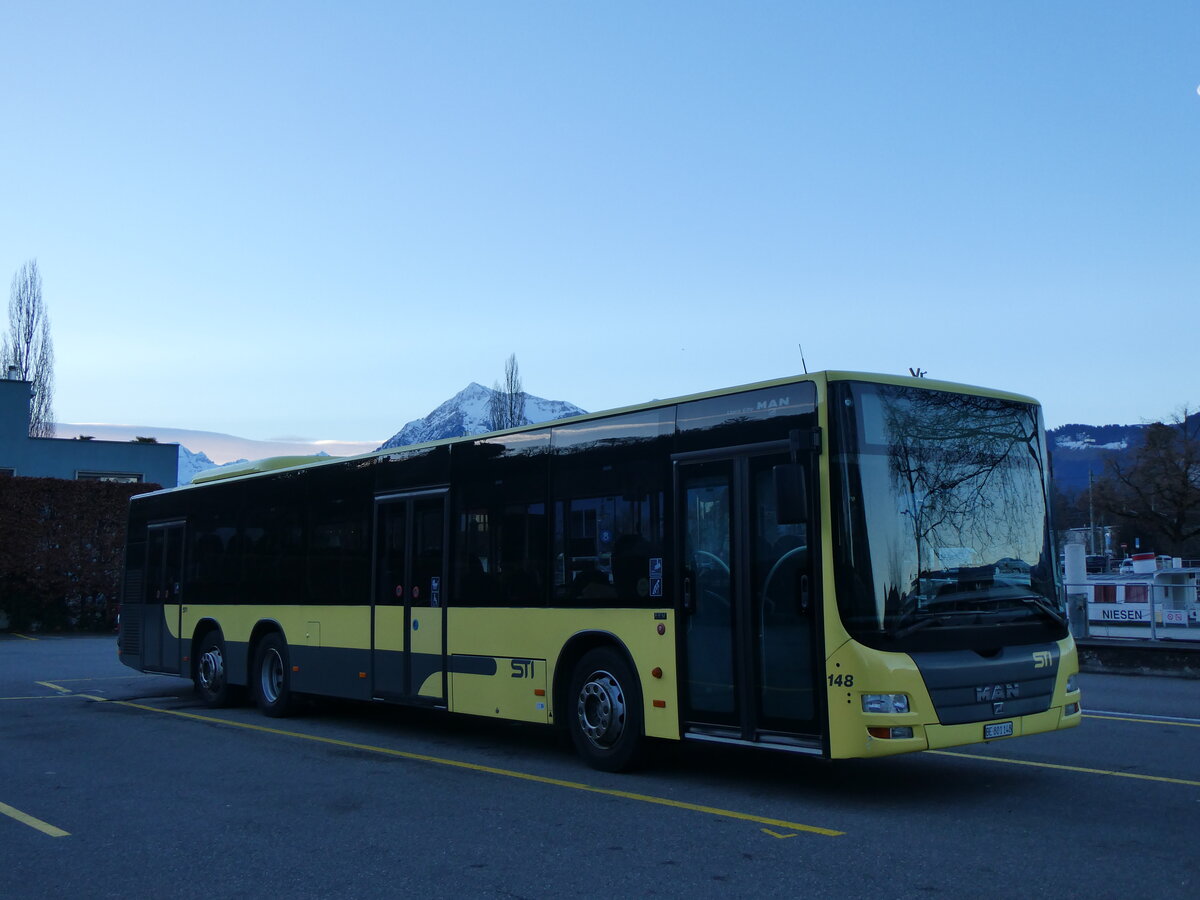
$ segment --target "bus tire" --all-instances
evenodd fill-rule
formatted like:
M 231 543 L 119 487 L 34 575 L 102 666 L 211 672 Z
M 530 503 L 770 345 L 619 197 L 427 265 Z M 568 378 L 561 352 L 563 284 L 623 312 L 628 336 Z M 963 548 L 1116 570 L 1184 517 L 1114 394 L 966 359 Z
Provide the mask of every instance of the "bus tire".
M 598 647 L 585 654 L 575 666 L 568 695 L 567 721 L 572 740 L 577 751 L 590 766 L 603 771 L 618 772 L 634 768 L 642 757 L 645 743 L 642 720 L 643 716 L 640 686 L 636 676 L 622 654 L 612 647 Z
M 224 641 L 220 631 L 212 628 L 199 640 L 193 677 L 194 689 L 208 708 L 222 708 L 232 705 L 237 698 L 237 692 L 228 682 L 228 658 Z
M 256 704 L 262 713 L 270 717 L 285 717 L 294 710 L 294 696 L 290 687 L 290 667 L 287 643 L 278 632 L 266 635 L 257 647 L 251 678 Z

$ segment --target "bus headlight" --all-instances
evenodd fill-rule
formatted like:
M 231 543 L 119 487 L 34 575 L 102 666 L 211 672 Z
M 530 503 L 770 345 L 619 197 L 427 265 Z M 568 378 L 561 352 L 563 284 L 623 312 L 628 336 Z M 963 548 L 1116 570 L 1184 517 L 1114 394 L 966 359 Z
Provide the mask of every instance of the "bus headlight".
M 1077 683 L 1077 674 L 1072 674 L 1068 676 L 1066 684 L 1066 692 L 1069 693 L 1075 692 L 1078 688 Z
M 862 708 L 864 712 L 871 713 L 900 714 L 909 712 L 909 697 L 905 694 L 864 694 L 862 698 Z

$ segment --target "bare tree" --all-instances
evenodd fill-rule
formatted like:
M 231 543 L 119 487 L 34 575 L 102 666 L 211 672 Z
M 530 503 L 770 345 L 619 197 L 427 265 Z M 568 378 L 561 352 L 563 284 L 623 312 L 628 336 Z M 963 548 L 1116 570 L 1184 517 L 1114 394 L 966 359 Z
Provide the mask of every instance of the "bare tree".
M 1100 508 L 1122 520 L 1124 525 L 1158 551 L 1180 556 L 1200 554 L 1200 415 L 1184 407 L 1169 423 L 1156 422 L 1147 426 L 1142 444 L 1127 462 L 1118 458 L 1110 460 L 1106 476 L 1095 483 L 1096 501 Z
M 52 407 L 54 384 L 54 359 L 49 320 L 42 296 L 42 281 L 36 259 L 27 262 L 15 273 L 12 282 L 9 309 L 9 330 L 4 337 L 0 358 L 6 378 L 13 369 L 17 378 L 32 382 L 33 394 L 31 406 L 30 435 L 34 437 L 52 437 L 54 433 L 54 419 Z
M 899 389 L 882 394 L 883 417 L 889 433 L 888 460 L 894 492 L 904 502 L 900 514 L 910 520 L 919 567 L 923 570 L 942 566 L 929 557 L 937 547 L 1004 547 L 1012 558 L 1038 559 L 1042 534 L 1029 532 L 1026 525 L 1043 517 L 1047 502 L 1035 411 L 1029 407 L 989 398 Z
M 489 402 L 489 425 L 492 430 L 496 431 L 528 424 L 525 415 L 526 396 L 523 390 L 515 354 L 511 354 L 505 364 L 504 382 L 495 382 Z

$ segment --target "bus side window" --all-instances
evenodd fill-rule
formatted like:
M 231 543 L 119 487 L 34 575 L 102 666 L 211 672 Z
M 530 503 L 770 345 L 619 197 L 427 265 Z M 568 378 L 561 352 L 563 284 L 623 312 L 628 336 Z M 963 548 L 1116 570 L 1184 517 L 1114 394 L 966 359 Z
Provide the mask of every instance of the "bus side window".
M 491 544 L 488 512 L 486 508 L 471 508 L 462 510 L 458 517 L 458 522 L 455 594 L 454 604 L 460 606 L 497 606 L 497 587 L 493 574 L 494 567 Z
M 342 495 L 320 483 L 314 473 L 310 483 L 308 529 L 308 604 L 360 604 L 370 593 L 370 567 L 371 549 L 369 539 L 370 507 L 366 501 L 367 492 Z
M 655 489 L 652 465 L 635 463 L 618 467 L 608 466 L 599 471 L 582 469 L 556 477 L 556 494 L 583 494 L 557 500 L 554 505 L 555 602 L 564 605 L 603 606 L 650 606 L 662 604 L 662 598 L 651 590 L 651 559 L 663 557 L 664 511 L 663 491 Z
M 458 486 L 455 502 L 455 584 L 452 592 L 455 605 L 478 606 L 545 607 L 546 603 L 545 569 L 548 542 L 545 494 L 547 485 L 549 430 L 497 436 L 453 447 L 452 465 Z
M 488 508 L 471 508 L 460 513 L 458 520 L 456 605 L 477 606 L 543 607 L 546 602 L 544 581 L 540 574 L 545 564 L 547 526 L 544 502 L 512 503 L 505 506 Z

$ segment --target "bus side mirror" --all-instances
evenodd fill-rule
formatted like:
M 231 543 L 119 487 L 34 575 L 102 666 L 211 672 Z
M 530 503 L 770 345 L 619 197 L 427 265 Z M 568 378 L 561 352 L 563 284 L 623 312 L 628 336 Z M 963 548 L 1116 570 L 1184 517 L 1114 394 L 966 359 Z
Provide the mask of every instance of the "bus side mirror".
M 777 524 L 791 525 L 807 523 L 807 510 L 806 474 L 804 465 L 796 463 L 776 465 L 773 470 L 775 490 Z

